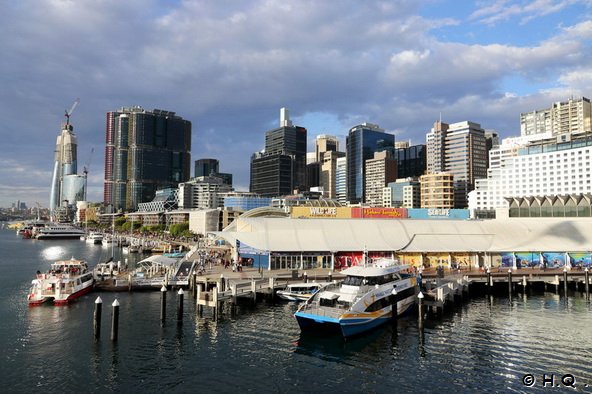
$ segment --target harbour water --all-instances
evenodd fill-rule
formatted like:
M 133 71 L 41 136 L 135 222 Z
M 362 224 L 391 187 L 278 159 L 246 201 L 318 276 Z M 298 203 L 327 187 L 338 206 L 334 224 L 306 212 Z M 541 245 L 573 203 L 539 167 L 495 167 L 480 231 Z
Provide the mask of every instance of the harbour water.
M 259 303 L 253 308 L 245 306 L 234 317 L 224 314 L 218 322 L 196 316 L 194 302 L 186 296 L 182 326 L 177 324 L 175 292 L 168 292 L 168 316 L 164 327 L 160 323 L 160 296 L 159 292 L 121 293 L 92 293 L 65 307 L 44 306 L 28 308 L 25 295 L 36 270 L 45 271 L 51 262 L 65 257 L 85 258 L 91 266 L 111 255 L 107 248 L 75 240 L 63 241 L 22 240 L 13 232 L 3 228 L 0 232 L 0 288 L 3 292 L 0 303 L 0 371 L 3 387 L 14 393 L 47 392 L 73 393 L 78 392 L 235 392 L 239 391 L 283 393 L 318 392 L 385 392 L 532 392 L 561 391 L 592 392 L 592 334 L 592 307 L 580 293 L 571 293 L 568 299 L 554 293 L 517 294 L 513 297 L 476 297 L 438 320 L 427 320 L 422 330 L 413 316 L 400 318 L 396 327 L 385 326 L 365 336 L 344 342 L 341 338 L 321 338 L 302 336 L 292 315 L 296 305 L 287 303 Z M 99 294 L 103 301 L 102 337 L 97 343 L 93 340 L 92 321 L 94 302 Z M 111 304 L 116 297 L 120 303 L 119 341 L 110 342 Z

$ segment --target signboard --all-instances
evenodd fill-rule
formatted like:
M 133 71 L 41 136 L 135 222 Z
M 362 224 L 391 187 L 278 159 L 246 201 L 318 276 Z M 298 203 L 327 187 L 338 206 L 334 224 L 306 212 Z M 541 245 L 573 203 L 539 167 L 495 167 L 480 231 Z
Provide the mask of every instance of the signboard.
M 569 253 L 570 260 L 571 266 L 575 268 L 582 267 L 588 267 L 592 266 L 592 255 L 589 253 Z
M 403 208 L 396 208 L 374 207 L 366 207 L 362 208 L 358 207 L 354 207 L 352 210 L 352 218 L 375 218 L 394 219 L 407 218 L 407 209 Z
M 291 217 L 294 218 L 351 218 L 351 208 L 347 207 L 308 207 L 298 206 L 291 208 Z

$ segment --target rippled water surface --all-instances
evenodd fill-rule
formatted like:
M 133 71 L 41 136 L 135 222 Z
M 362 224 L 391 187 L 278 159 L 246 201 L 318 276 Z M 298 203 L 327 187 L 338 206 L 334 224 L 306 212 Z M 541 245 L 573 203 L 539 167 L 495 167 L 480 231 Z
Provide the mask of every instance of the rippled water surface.
M 26 303 L 27 289 L 36 270 L 45 270 L 51 261 L 72 256 L 87 259 L 92 265 L 110 254 L 101 247 L 78 241 L 39 241 L 21 240 L 11 231 L 0 229 L 0 287 L 4 292 L 0 302 L 0 366 L 3 386 L 13 392 L 235 392 L 239 391 L 296 393 L 301 392 L 546 392 L 552 388 L 543 386 L 543 375 L 547 374 L 548 386 L 553 374 L 556 391 L 592 392 L 592 332 L 592 309 L 580 293 L 567 300 L 553 293 L 517 294 L 513 299 L 477 297 L 438 320 L 428 320 L 421 330 L 413 317 L 401 318 L 396 327 L 385 326 L 363 337 L 345 342 L 339 338 L 322 338 L 302 336 L 292 315 L 296 305 L 278 302 L 274 305 L 259 302 L 254 309 L 244 305 L 233 318 L 227 313 L 217 322 L 196 316 L 193 300 L 185 299 L 183 325 L 176 323 L 176 294 L 169 292 L 167 321 L 163 328 L 160 324 L 160 294 L 156 292 L 128 293 L 100 293 L 104 303 L 101 341 L 93 341 L 92 318 L 96 292 L 67 307 L 44 306 L 29 308 Z M 111 304 L 116 296 L 121 304 L 119 340 L 115 345 L 110 340 Z M 576 378 L 575 389 L 565 387 L 560 378 L 568 373 Z M 533 374 L 534 382 L 530 388 L 523 383 L 523 376 Z

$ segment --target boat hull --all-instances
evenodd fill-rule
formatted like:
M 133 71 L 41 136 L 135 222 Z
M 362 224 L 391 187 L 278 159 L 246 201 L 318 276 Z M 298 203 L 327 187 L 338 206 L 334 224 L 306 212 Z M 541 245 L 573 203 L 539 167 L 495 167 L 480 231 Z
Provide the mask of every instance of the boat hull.
M 335 334 L 340 334 L 345 338 L 359 335 L 376 328 L 392 320 L 392 315 L 391 308 L 386 308 L 380 311 L 364 313 L 354 313 L 346 312 L 336 318 L 332 317 L 298 311 L 294 315 L 302 332 L 306 331 L 318 333 Z M 402 315 L 408 312 L 414 304 L 412 299 L 410 298 L 399 302 L 398 315 Z
M 88 286 L 81 289 L 73 293 L 62 298 L 54 298 L 54 302 L 53 300 L 54 305 L 65 305 L 78 298 L 91 292 L 93 288 L 93 284 L 91 282 Z

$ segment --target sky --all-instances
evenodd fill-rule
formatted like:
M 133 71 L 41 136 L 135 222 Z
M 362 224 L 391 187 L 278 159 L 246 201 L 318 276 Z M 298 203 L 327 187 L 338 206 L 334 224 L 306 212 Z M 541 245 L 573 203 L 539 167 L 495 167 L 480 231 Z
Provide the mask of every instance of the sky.
M 235 190 L 248 190 L 250 156 L 264 147 L 264 132 L 279 126 L 280 107 L 288 108 L 294 124 L 308 128 L 309 151 L 313 150 L 316 134 L 337 135 L 343 142 L 350 128 L 366 121 L 395 134 L 396 141 L 411 140 L 412 144 L 425 143 L 425 135 L 440 117 L 447 123 L 471 120 L 506 137 L 519 135 L 519 113 L 550 107 L 553 102 L 581 96 L 592 97 L 592 0 L 497 0 L 487 1 L 427 0 L 360 1 L 354 0 L 247 0 L 243 1 L 125 0 L 0 0 L 0 159 L 0 208 L 19 200 L 48 207 L 55 143 L 67 111 L 78 97 L 81 101 L 70 118 L 78 139 L 79 174 L 86 165 L 89 171 L 88 200 L 102 202 L 104 172 L 105 114 L 109 111 L 136 105 L 173 111 L 192 122 L 192 173 L 194 160 L 206 157 L 219 159 L 221 172 L 233 173 Z

